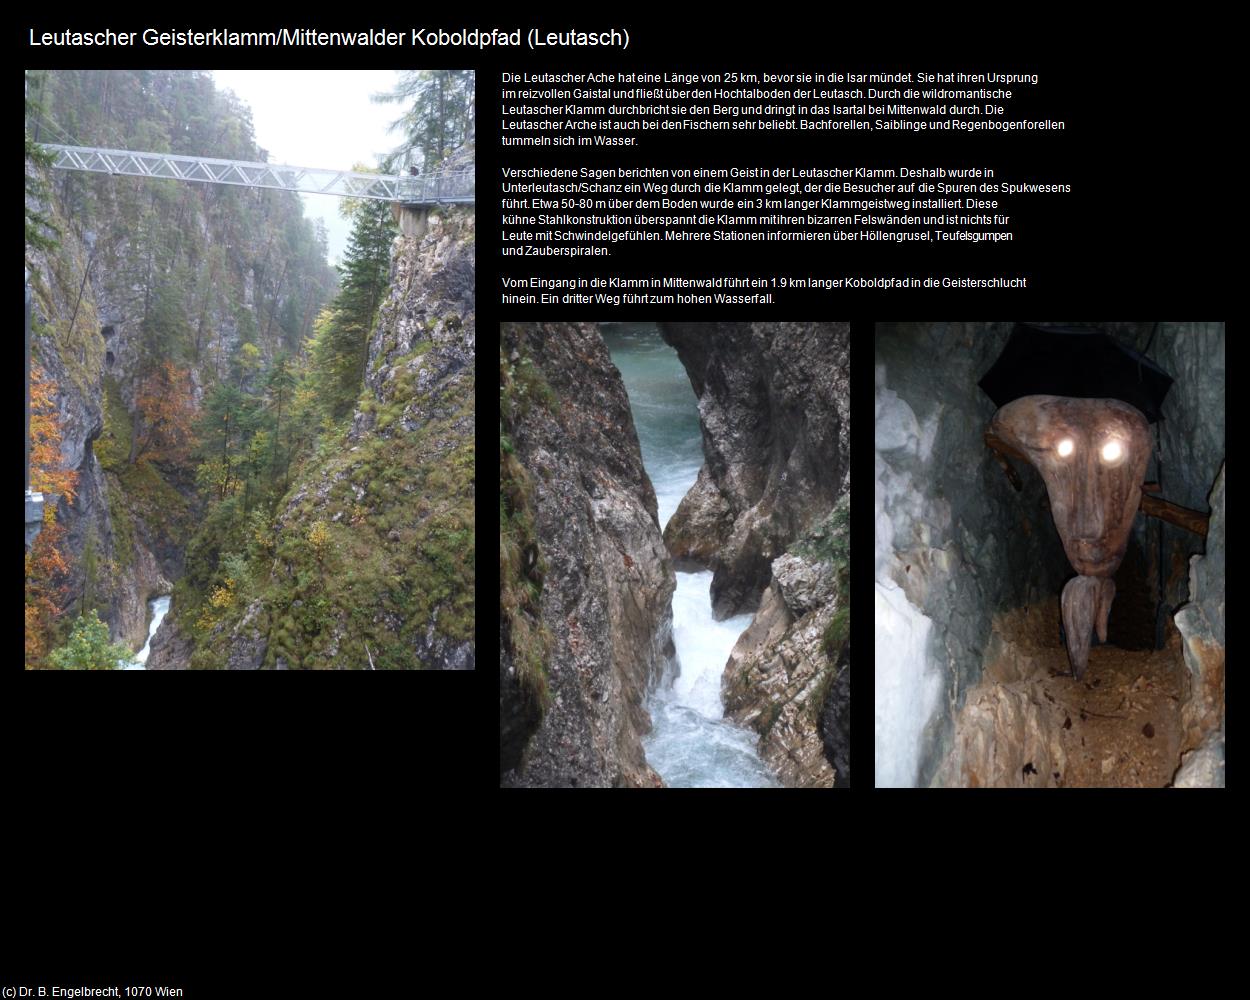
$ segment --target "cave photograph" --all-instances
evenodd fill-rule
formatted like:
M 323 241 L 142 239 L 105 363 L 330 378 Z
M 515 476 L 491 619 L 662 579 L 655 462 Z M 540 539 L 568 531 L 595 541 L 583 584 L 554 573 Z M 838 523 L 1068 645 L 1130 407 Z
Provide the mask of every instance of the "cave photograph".
M 500 336 L 500 787 L 849 787 L 849 642 L 850 332 L 848 323 L 504 323 Z
M 1224 787 L 1225 324 L 1196 322 L 996 323 L 877 323 L 875 342 L 875 783 L 877 787 Z

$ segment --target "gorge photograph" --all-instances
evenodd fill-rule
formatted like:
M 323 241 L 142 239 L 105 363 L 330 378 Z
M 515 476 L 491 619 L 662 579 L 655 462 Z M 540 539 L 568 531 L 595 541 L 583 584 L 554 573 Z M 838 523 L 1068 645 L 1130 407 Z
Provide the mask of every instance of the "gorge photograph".
M 37 70 L 25 80 L 26 449 L 25 664 L 27 670 L 472 670 L 475 662 L 475 74 L 470 70 L 338 71 Z
M 500 785 L 506 787 L 849 787 L 850 638 L 849 633 L 849 325 L 840 323 L 504 323 L 500 332 Z

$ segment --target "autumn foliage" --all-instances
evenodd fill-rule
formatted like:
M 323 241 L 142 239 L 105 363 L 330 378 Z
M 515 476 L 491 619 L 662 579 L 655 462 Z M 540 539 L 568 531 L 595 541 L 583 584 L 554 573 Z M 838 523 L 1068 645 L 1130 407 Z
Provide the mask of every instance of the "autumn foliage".
M 30 392 L 31 398 L 30 432 L 31 436 L 31 490 L 63 496 L 69 501 L 74 499 L 77 476 L 75 470 L 62 469 L 61 443 L 62 437 L 56 400 L 58 389 L 57 383 L 47 375 L 38 363 L 32 363 Z
M 76 471 L 62 468 L 61 433 L 56 402 L 58 386 L 36 362 L 31 368 L 31 472 L 31 489 L 45 494 L 44 523 L 39 535 L 25 556 L 25 653 L 28 666 L 39 665 L 47 653 L 53 627 L 66 591 L 65 578 L 69 570 L 64 551 L 65 528 L 56 522 L 56 496 L 63 496 L 69 502 L 74 498 L 77 476 Z
M 181 463 L 187 460 L 194 444 L 193 423 L 196 415 L 191 383 L 190 372 L 167 361 L 155 367 L 142 382 L 136 400 L 141 426 L 136 457 L 159 461 Z

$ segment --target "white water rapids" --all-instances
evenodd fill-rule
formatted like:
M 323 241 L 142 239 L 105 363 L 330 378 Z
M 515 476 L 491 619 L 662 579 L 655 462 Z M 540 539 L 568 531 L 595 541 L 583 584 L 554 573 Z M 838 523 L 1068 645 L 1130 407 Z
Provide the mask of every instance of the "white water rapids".
M 757 734 L 722 717 L 721 677 L 732 647 L 751 621 L 749 613 L 717 622 L 712 615 L 710 595 L 711 571 L 692 573 L 678 572 L 673 604 L 673 633 L 680 673 L 651 694 L 647 705 L 655 728 L 643 741 L 648 761 L 669 787 L 774 787 L 778 785 L 757 754 Z M 654 324 L 605 324 L 604 335 L 628 393 L 645 466 L 656 492 L 660 525 L 662 529 L 696 478 L 703 458 L 697 403 L 685 371 L 674 350 L 663 342 Z
M 146 662 L 149 654 L 152 639 L 159 627 L 169 608 L 170 597 L 167 595 L 153 599 L 149 602 L 153 616 L 149 629 L 147 641 L 139 653 L 137 653 L 131 661 L 119 661 L 118 668 L 125 670 L 135 670 L 146 669 Z

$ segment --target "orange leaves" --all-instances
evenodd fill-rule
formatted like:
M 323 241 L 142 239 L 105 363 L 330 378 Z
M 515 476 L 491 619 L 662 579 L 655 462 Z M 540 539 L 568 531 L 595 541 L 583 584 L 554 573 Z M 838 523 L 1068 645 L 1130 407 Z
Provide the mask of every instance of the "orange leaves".
M 189 371 L 178 368 L 168 361 L 159 365 L 144 379 L 136 399 L 142 425 L 138 453 L 138 457 L 171 462 L 186 462 L 194 442 L 192 426 L 195 418 L 195 408 Z
M 56 522 L 56 503 L 49 497 L 44 509 L 44 525 L 25 557 L 25 653 L 28 666 L 37 664 L 48 651 L 48 644 L 60 602 L 65 596 L 65 585 L 61 582 L 70 571 L 64 552 L 65 528 Z M 57 383 L 36 363 L 31 364 L 31 488 L 46 494 L 64 496 L 68 502 L 74 499 L 77 476 L 75 470 L 62 468 L 61 442 L 62 436 L 56 399 L 58 390 Z
M 74 499 L 77 475 L 74 470 L 62 468 L 61 443 L 62 437 L 56 400 L 58 389 L 56 381 L 48 377 L 40 365 L 32 361 L 30 390 L 31 400 L 30 432 L 31 436 L 31 488 L 36 491 L 64 496 L 70 502 Z
M 66 595 L 66 586 L 60 582 L 70 570 L 64 554 L 65 527 L 45 516 L 45 523 L 30 549 L 25 554 L 25 654 L 28 667 L 35 665 L 46 655 L 54 624 L 59 612 L 59 605 Z M 54 505 L 48 504 L 45 510 L 52 509 Z

